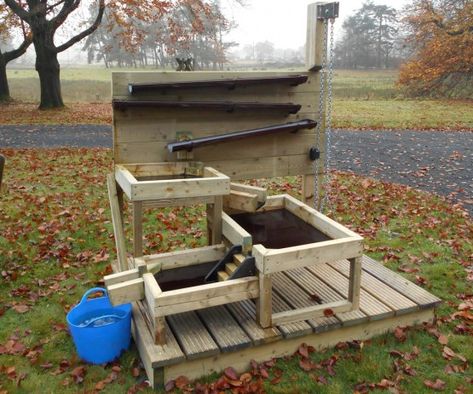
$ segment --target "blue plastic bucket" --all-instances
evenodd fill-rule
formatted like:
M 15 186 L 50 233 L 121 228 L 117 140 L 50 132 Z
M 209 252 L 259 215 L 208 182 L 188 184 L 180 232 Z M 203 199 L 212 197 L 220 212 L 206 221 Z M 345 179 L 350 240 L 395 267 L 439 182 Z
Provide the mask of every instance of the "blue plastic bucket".
M 94 364 L 100 364 L 112 361 L 119 357 L 121 353 L 129 347 L 130 341 L 131 317 L 131 304 L 125 304 L 113 307 L 110 301 L 105 288 L 92 288 L 84 294 L 79 304 L 74 307 L 67 315 L 67 322 L 79 357 L 85 361 Z M 88 300 L 89 295 L 98 292 L 102 292 L 103 296 L 99 298 L 95 298 Z

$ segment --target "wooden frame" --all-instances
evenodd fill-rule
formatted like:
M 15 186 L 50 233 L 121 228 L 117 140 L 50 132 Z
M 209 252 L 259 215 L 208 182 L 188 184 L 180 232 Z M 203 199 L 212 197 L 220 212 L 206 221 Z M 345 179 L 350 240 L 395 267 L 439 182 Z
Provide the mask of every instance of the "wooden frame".
M 168 291 L 162 291 L 154 275 L 161 271 L 193 266 L 217 260 L 223 257 L 226 247 L 222 244 L 144 257 L 135 259 L 136 268 L 130 270 L 106 276 L 104 279 L 110 300 L 114 305 L 143 300 L 145 301 L 155 343 L 164 344 L 166 340 L 165 335 L 165 316 L 217 306 L 239 301 L 258 298 L 259 294 L 258 278 L 255 276 L 206 284 Z
M 118 216 L 123 217 L 123 204 L 118 201 L 119 194 L 125 194 L 131 202 L 133 210 L 133 257 L 143 257 L 143 233 L 142 224 L 143 208 L 177 206 L 187 206 L 202 203 L 207 205 L 208 227 L 208 237 L 210 245 L 221 242 L 221 232 L 222 225 L 221 216 L 223 201 L 222 196 L 230 194 L 230 178 L 210 167 L 204 167 L 200 162 L 174 162 L 171 163 L 121 164 L 115 166 L 115 179 L 118 186 L 116 190 L 112 189 L 109 195 L 114 223 L 116 243 L 121 270 L 126 269 L 126 251 L 123 233 L 123 220 L 119 220 Z M 109 191 L 111 186 L 109 182 Z
M 363 251 L 363 238 L 357 234 L 289 195 L 281 195 L 269 197 L 267 210 L 285 209 L 323 233 L 328 236 L 330 240 L 297 246 L 275 249 L 268 249 L 261 245 L 252 245 L 252 253 L 255 258 L 259 279 L 260 296 L 257 302 L 257 320 L 263 328 L 270 326 L 323 316 L 329 309 L 331 313 L 342 313 L 358 309 L 361 277 L 361 258 Z M 272 313 L 272 274 L 293 269 L 322 264 L 343 259 L 350 259 L 350 285 L 347 300 L 338 301 L 300 309 L 276 313 Z M 251 241 L 251 236 L 232 219 L 224 214 L 223 219 L 224 223 L 223 232 L 224 237 L 234 242 L 245 240 L 248 245 Z

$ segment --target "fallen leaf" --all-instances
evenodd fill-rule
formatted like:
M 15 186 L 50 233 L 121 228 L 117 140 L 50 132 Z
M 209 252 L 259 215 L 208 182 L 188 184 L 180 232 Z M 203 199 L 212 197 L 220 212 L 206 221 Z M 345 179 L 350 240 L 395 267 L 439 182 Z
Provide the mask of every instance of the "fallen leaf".
M 235 381 L 239 380 L 238 379 L 238 375 L 234 368 L 230 367 L 226 367 L 224 371 L 224 375 L 229 379 Z
M 399 326 L 395 328 L 394 333 L 395 336 L 398 341 L 403 342 L 405 341 L 407 337 L 406 332 L 406 327 L 403 327 Z
M 328 308 L 323 311 L 324 316 L 326 317 L 330 317 L 334 316 L 334 311 L 332 309 Z
M 424 380 L 424 385 L 429 388 L 439 391 L 440 391 L 444 390 L 446 383 L 443 381 L 439 379 L 436 379 L 435 383 L 429 380 Z

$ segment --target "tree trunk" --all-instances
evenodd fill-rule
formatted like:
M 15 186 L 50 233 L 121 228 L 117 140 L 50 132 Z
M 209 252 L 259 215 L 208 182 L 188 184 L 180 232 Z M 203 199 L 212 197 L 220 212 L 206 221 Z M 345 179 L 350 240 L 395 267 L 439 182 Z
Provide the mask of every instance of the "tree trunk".
M 6 62 L 4 58 L 4 56 L 0 51 L 0 101 L 9 101 L 10 99 L 10 95 L 9 88 L 6 71 Z
M 34 35 L 34 43 L 36 54 L 36 69 L 39 75 L 41 91 L 41 100 L 39 108 L 41 109 L 56 108 L 64 107 L 61 91 L 60 76 L 60 66 L 57 57 L 57 52 L 53 49 L 49 49 L 54 47 L 51 36 L 51 41 L 49 44 L 42 33 L 38 35 Z

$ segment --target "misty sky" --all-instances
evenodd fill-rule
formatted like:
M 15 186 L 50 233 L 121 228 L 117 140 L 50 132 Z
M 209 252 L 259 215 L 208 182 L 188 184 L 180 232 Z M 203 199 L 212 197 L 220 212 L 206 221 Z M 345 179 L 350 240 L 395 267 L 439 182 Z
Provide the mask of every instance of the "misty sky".
M 277 48 L 293 48 L 295 49 L 304 45 L 306 36 L 306 15 L 307 5 L 316 1 L 313 0 L 246 0 L 248 6 L 244 8 L 234 5 L 230 6 L 226 5 L 225 10 L 227 16 L 234 19 L 240 25 L 227 37 L 230 39 L 240 43 L 240 48 L 244 45 L 267 40 L 273 42 Z M 340 0 L 340 18 L 336 21 L 336 26 L 340 27 L 345 17 L 351 14 L 355 10 L 361 7 L 363 0 Z M 375 0 L 374 3 L 379 4 L 385 4 L 398 9 L 409 3 L 409 0 Z M 222 1 L 222 6 L 230 2 Z

